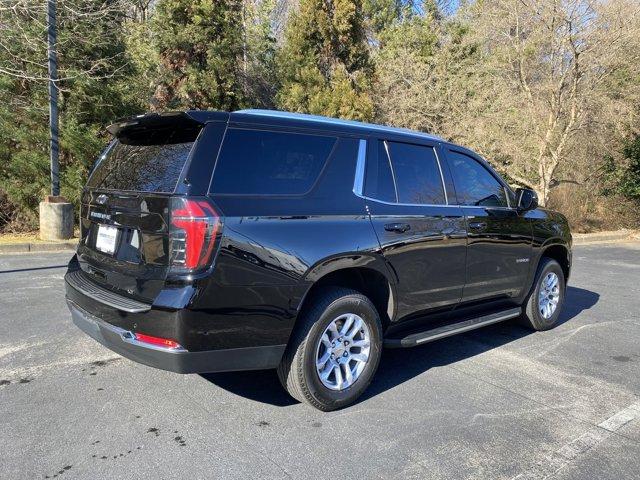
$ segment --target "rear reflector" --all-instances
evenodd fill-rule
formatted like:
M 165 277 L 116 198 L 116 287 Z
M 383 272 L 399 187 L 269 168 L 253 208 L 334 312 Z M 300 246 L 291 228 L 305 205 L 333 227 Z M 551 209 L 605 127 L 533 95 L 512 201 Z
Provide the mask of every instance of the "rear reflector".
M 220 217 L 212 205 L 205 199 L 197 199 L 177 197 L 172 199 L 171 218 L 171 267 L 174 272 L 191 272 L 207 267 L 210 263 L 216 240 L 221 228 L 221 221 Z
M 177 349 L 182 348 L 180 344 L 173 340 L 153 336 L 139 333 L 135 333 L 135 338 L 140 342 L 162 347 L 169 349 Z

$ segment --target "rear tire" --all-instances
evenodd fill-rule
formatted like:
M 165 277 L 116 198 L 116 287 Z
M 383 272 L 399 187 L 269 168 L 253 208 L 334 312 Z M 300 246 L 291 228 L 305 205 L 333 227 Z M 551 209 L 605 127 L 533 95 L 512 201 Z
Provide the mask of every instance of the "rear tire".
M 566 289 L 564 273 L 561 267 L 557 261 L 551 258 L 543 257 L 540 261 L 532 289 L 524 303 L 524 311 L 521 317 L 521 323 L 525 326 L 537 331 L 541 331 L 551 329 L 557 325 L 564 302 Z
M 355 290 L 335 287 L 329 287 L 318 292 L 310 304 L 302 312 L 277 371 L 282 384 L 292 397 L 323 411 L 335 410 L 353 404 L 369 385 L 377 369 L 381 355 L 382 339 L 382 327 L 378 312 L 368 298 Z

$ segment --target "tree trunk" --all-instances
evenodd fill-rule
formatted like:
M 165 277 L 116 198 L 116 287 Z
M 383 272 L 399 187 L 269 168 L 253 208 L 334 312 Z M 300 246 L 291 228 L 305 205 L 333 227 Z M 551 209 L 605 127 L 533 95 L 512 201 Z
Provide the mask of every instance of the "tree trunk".
M 550 188 L 550 182 L 545 181 L 545 179 L 541 178 L 538 186 L 535 190 L 538 196 L 538 201 L 540 206 L 547 206 L 549 198 Z

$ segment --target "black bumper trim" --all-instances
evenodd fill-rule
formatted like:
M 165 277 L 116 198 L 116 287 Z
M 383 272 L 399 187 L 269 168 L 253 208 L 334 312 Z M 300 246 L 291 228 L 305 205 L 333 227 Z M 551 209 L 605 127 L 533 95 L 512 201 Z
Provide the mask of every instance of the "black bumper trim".
M 151 310 L 151 305 L 119 295 L 104 288 L 96 284 L 84 277 L 81 270 L 69 272 L 65 275 L 65 280 L 69 285 L 88 297 L 99 302 L 122 311 L 133 313 L 145 312 Z
M 68 306 L 71 312 L 73 321 L 82 331 L 109 349 L 131 360 L 153 367 L 178 373 L 207 373 L 231 371 L 268 369 L 277 368 L 287 345 L 263 346 L 229 349 L 189 352 L 185 350 L 174 350 L 144 346 L 126 341 L 128 332 L 109 324 L 85 311 L 67 299 Z

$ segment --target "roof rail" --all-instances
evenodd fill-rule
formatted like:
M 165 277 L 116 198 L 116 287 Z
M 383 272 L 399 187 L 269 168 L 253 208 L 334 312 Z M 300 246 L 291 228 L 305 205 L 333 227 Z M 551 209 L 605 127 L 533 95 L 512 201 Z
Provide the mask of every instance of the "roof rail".
M 438 136 L 426 133 L 408 129 L 387 126 L 351 120 L 346 120 L 323 116 L 274 110 L 256 109 L 244 109 L 235 111 L 232 113 L 280 119 L 295 119 L 312 123 L 318 123 L 332 125 L 346 126 L 363 129 L 399 133 L 419 136 L 433 140 L 444 141 L 444 139 Z

